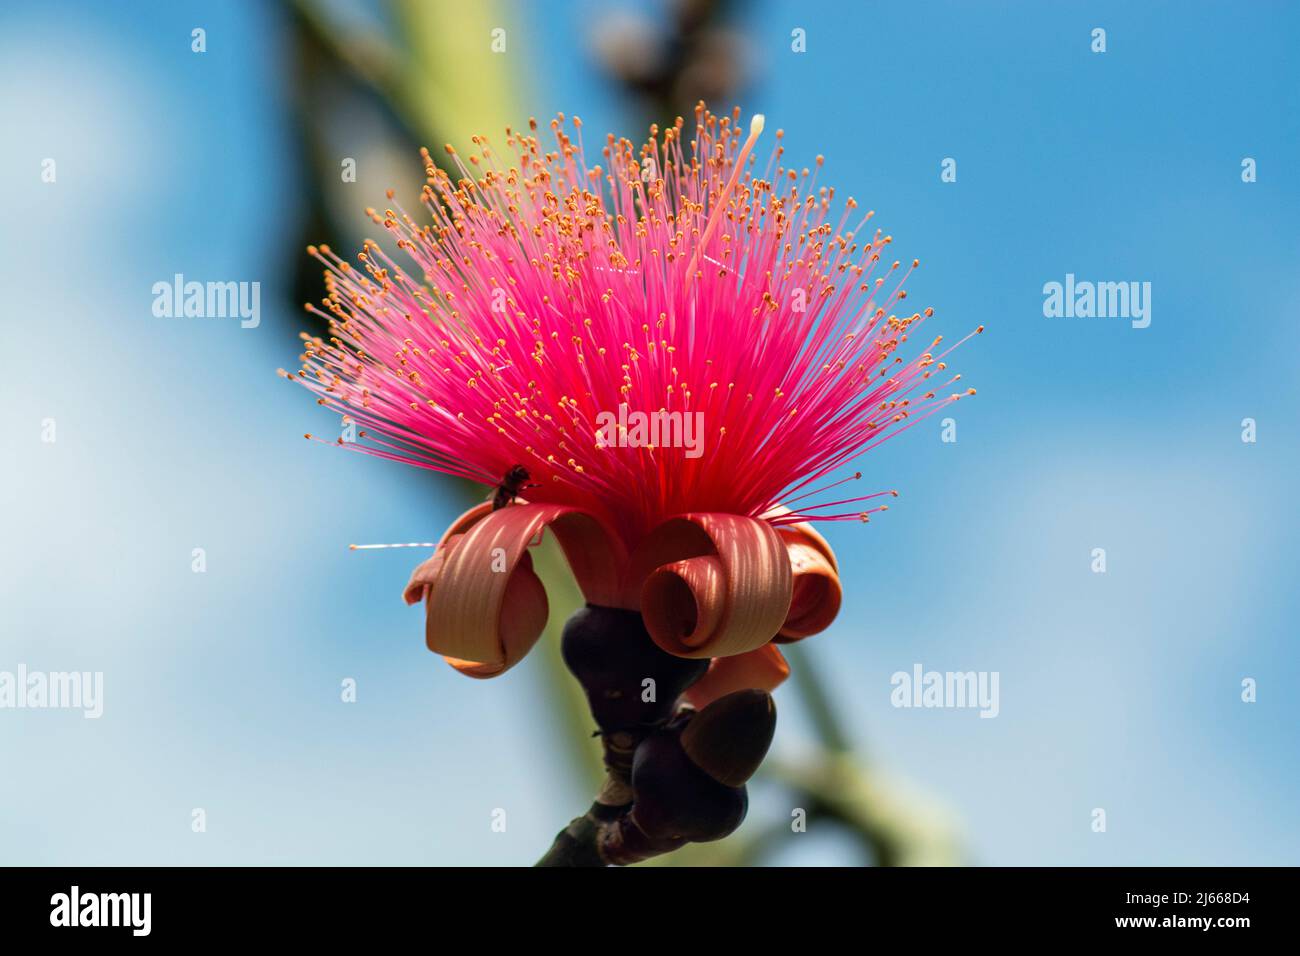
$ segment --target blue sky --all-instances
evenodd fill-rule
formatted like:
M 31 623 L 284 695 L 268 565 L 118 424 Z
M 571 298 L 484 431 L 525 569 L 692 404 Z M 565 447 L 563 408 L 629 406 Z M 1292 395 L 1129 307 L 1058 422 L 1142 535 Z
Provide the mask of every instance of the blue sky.
M 937 417 L 857 463 L 875 485 L 904 493 L 886 516 L 828 531 L 850 584 L 840 620 L 810 644 L 858 743 L 877 769 L 949 808 L 976 863 L 1296 863 L 1297 743 L 1297 467 L 1298 147 L 1297 7 L 1278 3 L 757 4 L 740 9 L 754 79 L 741 104 L 784 129 L 788 157 L 827 156 L 825 179 L 874 210 L 901 256 L 924 262 L 908 289 L 946 337 L 987 326 L 952 359 L 980 395 L 955 407 L 957 443 L 942 443 Z M 283 303 L 298 243 L 292 186 L 301 174 L 287 125 L 281 19 L 268 4 L 147 4 L 129 17 L 86 2 L 0 12 L 0 90 L 8 147 L 1 152 L 4 418 L 11 440 L 1 475 L 9 545 L 0 555 L 0 668 L 103 670 L 106 714 L 0 711 L 0 841 L 12 863 L 528 863 L 583 801 L 556 752 L 535 660 L 487 683 L 462 680 L 423 648 L 421 616 L 399 602 L 410 554 L 349 554 L 348 541 L 429 540 L 460 510 L 403 468 L 301 441 L 328 419 L 272 373 L 293 361 L 297 315 Z M 589 130 L 639 133 L 585 50 L 597 2 L 507 8 L 521 114 L 581 113 Z M 263 325 L 154 318 L 150 288 L 175 274 L 262 282 Z M 928 669 L 999 671 L 1001 715 L 892 708 L 889 676 L 918 662 Z M 1065 278 L 1152 283 L 1152 323 L 1044 317 L 1043 285 Z M 810 733 L 796 706 L 784 707 L 776 748 L 797 757 Z M 789 862 L 836 862 L 841 850 L 823 840 Z M 378 203 L 389 183 L 361 178 L 358 205 Z M 492 808 L 510 808 L 509 831 L 493 834 L 485 822 Z M 339 680 L 358 680 L 358 704 L 339 703 Z M 207 28 L 209 53 L 190 53 L 189 30 Z M 207 809 L 208 833 L 190 832 L 191 808 Z M 1242 678 L 1258 680 L 1258 702 L 1240 702 Z M 191 573 L 192 548 L 206 549 L 208 572 Z M 1107 809 L 1107 833 L 1090 830 L 1092 808 Z M 1241 182 L 1242 158 L 1256 159 L 1258 182 Z M 57 158 L 57 183 L 40 181 L 44 158 Z M 1089 569 L 1095 547 L 1107 549 L 1107 573 Z M 1258 442 L 1240 441 L 1245 417 L 1257 420 Z M 1090 51 L 1093 28 L 1106 29 L 1107 52 Z M 943 159 L 957 160 L 957 182 L 940 181 Z M 38 440 L 44 419 L 57 421 L 56 443 Z M 807 52 L 791 52 L 794 28 L 806 30 Z

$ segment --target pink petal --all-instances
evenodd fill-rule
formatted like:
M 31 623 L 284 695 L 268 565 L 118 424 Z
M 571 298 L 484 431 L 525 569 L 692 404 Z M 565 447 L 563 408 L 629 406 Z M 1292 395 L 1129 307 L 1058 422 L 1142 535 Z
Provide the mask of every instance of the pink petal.
M 770 644 L 737 656 L 715 658 L 704 676 L 684 693 L 685 700 L 700 711 L 713 701 L 735 691 L 749 689 L 773 690 L 789 676 L 789 665 L 777 647 Z
M 763 646 L 778 632 L 787 618 L 792 596 L 791 564 L 783 538 L 767 522 L 726 513 L 685 514 L 662 524 L 646 538 L 633 558 L 628 579 L 633 587 L 642 580 L 640 606 L 648 632 L 662 649 L 683 657 L 722 657 L 741 654 Z
M 454 667 L 474 677 L 495 676 L 517 663 L 532 647 L 545 625 L 548 609 L 545 592 L 533 569 L 528 547 L 541 541 L 541 533 L 550 526 L 562 546 L 587 601 L 606 604 L 618 597 L 618 573 L 623 564 L 620 546 L 596 518 L 572 506 L 549 504 L 516 504 L 494 511 L 481 505 L 463 515 L 449 530 L 433 556 L 417 568 L 406 590 L 407 601 L 420 594 L 426 601 L 426 642 L 430 649 L 445 656 Z

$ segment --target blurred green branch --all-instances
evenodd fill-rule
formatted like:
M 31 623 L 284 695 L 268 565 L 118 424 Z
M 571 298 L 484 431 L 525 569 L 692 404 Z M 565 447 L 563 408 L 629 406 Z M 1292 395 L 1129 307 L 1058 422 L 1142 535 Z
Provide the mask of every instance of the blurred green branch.
M 821 679 L 809 648 L 796 644 L 782 649 L 791 662 L 791 683 L 812 724 L 817 741 L 815 750 L 795 761 L 773 754 L 766 759 L 758 778 L 779 784 L 789 794 L 792 810 L 805 810 L 809 828 L 822 821 L 835 824 L 854 837 L 864 861 L 878 866 L 959 865 L 964 859 L 954 822 L 943 808 L 880 774 L 851 745 L 825 682 Z M 692 844 L 662 860 L 662 865 L 756 866 L 801 831 L 795 829 L 793 819 L 757 825 L 752 821 L 736 834 L 717 844 Z
M 832 754 L 842 754 L 849 751 L 850 744 L 816 665 L 814 656 L 808 649 L 796 644 L 782 649 L 790 664 L 792 682 L 798 690 L 822 747 Z
M 298 40 L 324 61 L 327 69 L 346 76 L 384 105 L 408 142 L 418 146 L 421 141 L 419 111 L 401 77 L 407 68 L 407 57 L 398 47 L 376 31 L 362 32 L 360 28 L 349 28 L 346 32 L 330 19 L 316 0 L 290 0 Z
M 439 14 L 438 5 L 416 0 L 392 0 L 391 11 L 400 28 L 400 42 L 367 27 L 341 27 L 317 0 L 292 0 L 293 20 L 303 62 L 297 94 L 300 127 L 311 173 L 307 190 L 313 214 L 308 227 L 323 227 L 329 206 L 343 207 L 343 190 L 332 157 L 327 157 L 325 128 L 331 121 L 332 104 L 321 99 L 320 79 L 356 86 L 384 107 L 390 120 L 393 153 L 408 153 L 411 165 L 418 165 L 417 147 L 433 142 L 469 137 L 471 130 L 508 125 L 514 108 L 506 82 L 484 78 L 499 76 L 505 61 L 498 57 L 488 65 L 490 29 L 501 20 L 496 2 L 460 5 L 453 21 Z M 567 617 L 583 601 L 561 555 L 549 541 L 536 550 L 535 566 L 546 587 L 552 609 L 540 652 L 529 657 L 540 673 L 568 759 L 569 775 L 587 792 L 604 776 L 599 746 L 591 737 L 592 723 L 581 688 L 570 678 L 559 653 L 559 633 Z M 483 500 L 483 487 L 448 478 L 467 508 Z M 337 237 L 343 230 L 337 221 L 328 224 L 330 241 L 345 247 Z M 310 281 L 320 289 L 319 271 L 311 267 Z M 443 151 L 430 151 L 436 162 Z M 322 242 L 320 234 L 306 240 Z

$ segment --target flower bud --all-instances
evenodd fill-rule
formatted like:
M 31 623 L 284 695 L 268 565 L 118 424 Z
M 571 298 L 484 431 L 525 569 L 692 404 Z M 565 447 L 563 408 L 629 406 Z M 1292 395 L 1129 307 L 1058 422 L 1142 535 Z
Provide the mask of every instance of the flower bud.
M 688 659 L 675 656 L 660 649 L 651 638 L 638 612 L 587 604 L 566 621 L 561 646 L 565 664 L 584 687 L 594 719 L 603 731 L 653 727 L 667 721 L 678 697 L 708 669 L 708 660 Z
M 766 691 L 752 689 L 733 692 L 713 702 L 692 718 L 681 733 L 681 746 L 693 763 L 715 780 L 729 787 L 741 787 L 757 770 L 769 748 L 775 731 L 776 713 L 773 698 Z
M 670 728 L 651 733 L 637 749 L 632 769 L 633 806 L 628 817 L 653 841 L 671 841 L 684 840 L 704 842 L 720 839 L 730 834 L 742 823 L 748 808 L 746 790 L 720 783 L 694 763 L 682 747 L 678 729 Z

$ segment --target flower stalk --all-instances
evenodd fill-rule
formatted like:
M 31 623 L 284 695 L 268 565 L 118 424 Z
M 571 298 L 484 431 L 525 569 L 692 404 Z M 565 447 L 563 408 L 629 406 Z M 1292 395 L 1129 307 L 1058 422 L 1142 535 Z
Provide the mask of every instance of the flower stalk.
M 769 694 L 760 690 L 741 690 L 717 699 L 698 713 L 682 696 L 708 672 L 708 661 L 671 656 L 654 644 L 638 612 L 588 605 L 575 613 L 565 627 L 562 643 L 564 661 L 584 689 L 604 747 L 606 780 L 589 810 L 562 830 L 537 866 L 586 866 L 625 865 L 673 851 L 690 842 L 707 842 L 727 836 L 742 823 L 747 809 L 746 782 L 756 770 L 771 743 L 775 727 L 775 709 Z

